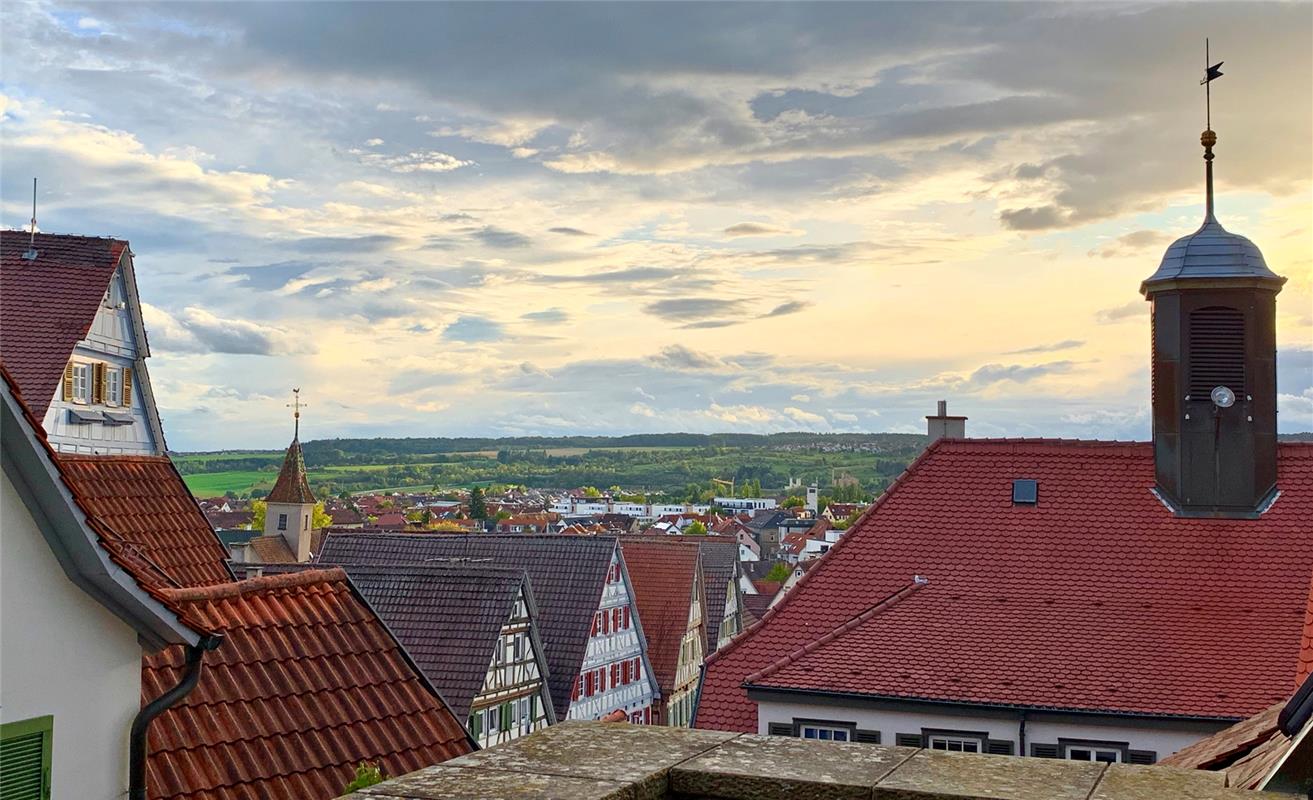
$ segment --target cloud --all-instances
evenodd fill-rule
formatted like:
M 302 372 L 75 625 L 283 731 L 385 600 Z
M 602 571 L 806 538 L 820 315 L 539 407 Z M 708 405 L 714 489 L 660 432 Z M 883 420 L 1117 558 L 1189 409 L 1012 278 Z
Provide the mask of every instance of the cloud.
M 389 235 L 377 234 L 352 237 L 336 236 L 308 237 L 291 242 L 291 247 L 299 252 L 312 254 L 373 253 L 396 248 L 405 241 L 401 238 Z
M 526 313 L 520 316 L 523 320 L 540 324 L 559 324 L 568 321 L 570 317 L 569 313 L 560 308 L 556 307 L 544 310 Z
M 724 229 L 723 233 L 728 236 L 733 237 L 787 236 L 796 236 L 802 232 L 791 229 L 779 227 L 763 223 L 745 222 L 733 225 Z
M 726 300 L 714 298 L 673 298 L 656 301 L 643 306 L 643 310 L 649 314 L 678 321 L 695 321 L 736 311 L 744 302 L 740 300 Z
M 654 363 L 674 369 L 717 369 L 726 367 L 724 362 L 714 356 L 691 349 L 682 345 L 671 345 L 663 348 L 653 359 Z
M 182 352 L 272 356 L 311 353 L 316 351 L 309 337 L 288 332 L 278 328 L 231 317 L 221 318 L 200 307 L 186 307 L 176 316 L 149 304 L 142 303 L 143 319 L 147 326 L 150 339 L 161 353 Z
M 473 237 L 489 247 L 500 249 L 515 249 L 528 247 L 533 243 L 530 238 L 517 232 L 491 226 L 487 226 L 471 233 Z
M 632 267 L 623 269 L 609 270 L 584 274 L 567 275 L 559 274 L 540 274 L 535 276 L 534 280 L 541 283 L 558 284 L 595 284 L 599 285 L 641 283 L 666 280 L 683 275 L 683 270 L 661 267 Z
M 813 304 L 808 301 L 788 301 L 773 308 L 766 316 L 771 317 L 776 317 L 794 314 L 804 310 Z
M 467 343 L 479 343 L 499 340 L 504 337 L 504 331 L 500 323 L 481 317 L 468 315 L 464 315 L 459 317 L 444 330 L 442 337 L 448 340 Z
M 1096 319 L 1101 325 L 1135 319 L 1146 316 L 1150 313 L 1151 304 L 1144 300 L 1135 300 L 1125 304 L 1101 310 L 1096 313 Z
M 1008 229 L 1020 231 L 1033 231 L 1061 227 L 1067 223 L 1067 217 L 1061 210 L 1054 206 L 1046 206 L 1002 211 L 999 216 L 1000 222 Z
M 362 164 L 400 174 L 423 173 L 439 173 L 448 172 L 472 165 L 473 161 L 463 160 L 449 154 L 433 150 L 420 150 L 407 153 L 391 155 L 380 153 L 370 153 L 360 152 L 354 153 Z
M 1019 383 L 1026 383 L 1050 375 L 1068 372 L 1075 364 L 1070 361 L 1058 361 L 1036 365 L 1004 365 L 995 363 L 983 365 L 972 372 L 968 379 L 969 384 L 984 386 L 1004 381 Z
M 385 143 L 383 139 L 375 137 L 369 139 L 365 141 L 365 145 L 369 147 L 376 147 L 381 145 Z
M 583 237 L 594 235 L 578 228 L 562 226 L 554 227 L 548 229 L 549 232 L 563 235 Z
M 388 384 L 389 393 L 395 395 L 405 395 L 430 389 L 451 387 L 460 384 L 466 377 L 450 369 L 435 370 L 405 369 L 397 371 Z
M 1057 342 L 1037 345 L 1029 347 L 1005 352 L 1005 355 L 1029 354 L 1054 352 L 1071 349 L 1078 348 L 1086 343 L 1082 340 L 1067 339 Z
M 1151 247 L 1160 247 L 1166 245 L 1173 237 L 1164 231 L 1146 230 L 1136 231 L 1119 236 L 1115 240 L 1101 244 L 1087 252 L 1090 257 L 1112 258 L 1137 255 Z

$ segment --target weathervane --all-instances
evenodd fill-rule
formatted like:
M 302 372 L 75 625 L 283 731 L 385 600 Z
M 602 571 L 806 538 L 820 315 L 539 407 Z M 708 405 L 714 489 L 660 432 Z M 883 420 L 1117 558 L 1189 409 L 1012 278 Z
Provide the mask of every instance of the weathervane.
M 1224 62 L 1219 62 L 1214 65 L 1210 65 L 1209 39 L 1205 39 L 1205 77 L 1199 82 L 1206 87 L 1206 129 L 1201 136 L 1201 143 L 1205 149 L 1206 175 L 1206 220 L 1212 220 L 1214 215 L 1214 197 L 1212 164 L 1214 157 L 1212 149 L 1217 140 L 1217 135 L 1211 130 L 1211 82 L 1223 75 L 1220 69 Z
M 300 411 L 303 405 L 299 397 L 300 388 L 297 387 L 292 390 L 294 394 L 293 402 L 285 406 L 294 410 L 294 439 L 299 439 L 299 423 Z

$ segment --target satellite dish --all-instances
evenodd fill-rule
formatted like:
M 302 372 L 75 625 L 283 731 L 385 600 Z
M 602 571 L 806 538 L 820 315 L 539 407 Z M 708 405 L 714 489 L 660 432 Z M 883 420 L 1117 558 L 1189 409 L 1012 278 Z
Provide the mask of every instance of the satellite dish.
M 1235 399 L 1234 391 L 1225 386 L 1217 386 L 1211 391 L 1210 396 L 1213 403 L 1220 408 L 1228 408 L 1234 405 Z

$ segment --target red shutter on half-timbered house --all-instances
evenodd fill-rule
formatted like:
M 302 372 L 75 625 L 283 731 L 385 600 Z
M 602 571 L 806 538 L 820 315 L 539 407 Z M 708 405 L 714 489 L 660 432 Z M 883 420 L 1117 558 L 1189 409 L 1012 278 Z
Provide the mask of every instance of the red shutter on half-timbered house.
M 623 627 L 628 630 L 631 626 L 631 612 L 629 606 L 625 606 L 623 609 Z
M 590 671 L 585 675 L 584 690 L 584 696 L 592 696 L 594 693 L 595 680 L 594 679 L 594 671 Z

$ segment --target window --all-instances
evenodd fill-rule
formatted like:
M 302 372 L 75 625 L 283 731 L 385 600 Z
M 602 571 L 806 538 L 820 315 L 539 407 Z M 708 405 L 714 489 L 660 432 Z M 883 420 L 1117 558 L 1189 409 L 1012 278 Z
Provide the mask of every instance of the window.
M 115 406 L 121 405 L 122 401 L 122 371 L 117 368 L 109 368 L 106 373 L 106 385 L 105 400 L 107 404 Z
M 845 742 L 850 740 L 850 731 L 846 728 L 826 726 L 807 723 L 799 725 L 799 737 L 806 739 L 813 739 L 825 741 L 838 741 Z
M 74 364 L 72 371 L 73 378 L 72 399 L 74 403 L 86 404 L 90 402 L 91 364 Z
M 288 515 L 284 513 L 285 514 L 279 514 L 278 518 L 277 529 L 280 531 L 286 531 L 288 523 Z
M 980 753 L 984 752 L 985 734 L 969 732 L 949 731 L 922 731 L 925 742 L 924 746 L 930 749 L 949 752 Z
M 110 308 L 120 308 L 124 306 L 124 293 L 121 278 L 117 273 L 110 285 L 106 296 L 105 305 Z
M 51 750 L 53 717 L 45 716 L 26 720 L 0 724 L 0 797 L 29 798 L 33 800 L 49 800 L 51 793 Z
M 1124 762 L 1128 760 L 1126 756 L 1127 743 L 1092 740 L 1060 740 L 1059 744 L 1062 757 L 1069 760 L 1088 761 L 1110 764 Z

